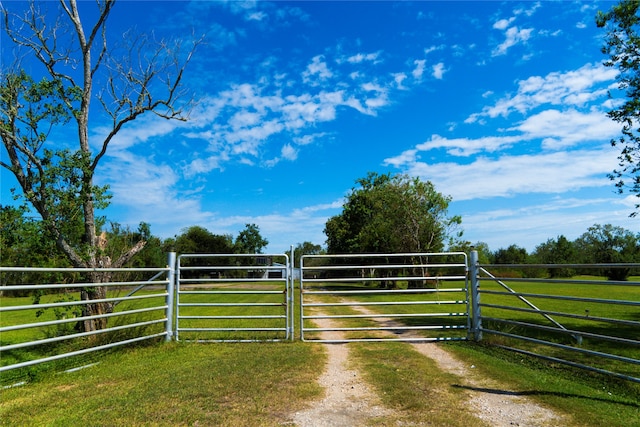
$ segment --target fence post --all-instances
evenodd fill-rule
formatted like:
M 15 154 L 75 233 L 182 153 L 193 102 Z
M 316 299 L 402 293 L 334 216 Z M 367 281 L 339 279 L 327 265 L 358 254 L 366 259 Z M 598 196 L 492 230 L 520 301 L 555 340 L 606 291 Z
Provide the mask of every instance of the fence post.
M 482 324 L 480 304 L 479 281 L 479 272 L 478 253 L 475 249 L 470 252 L 470 266 L 469 273 L 471 285 L 472 301 L 472 329 L 474 336 L 474 341 L 482 341 L 482 329 L 481 331 Z
M 294 255 L 295 253 L 294 246 L 290 244 L 290 268 L 288 273 L 289 275 L 289 282 L 288 284 L 289 288 L 288 292 L 287 302 L 289 309 L 289 317 L 288 321 L 290 330 L 289 331 L 289 336 L 291 341 L 295 340 L 294 333 L 294 317 L 295 313 L 294 308 L 294 298 L 295 262 Z
M 173 327 L 174 305 L 174 298 L 175 280 L 176 276 L 175 272 L 176 266 L 176 252 L 169 252 L 167 264 L 169 269 L 167 276 L 168 279 L 166 305 L 167 305 L 166 314 L 167 321 L 166 322 L 166 336 L 165 341 L 170 342 L 173 338 Z

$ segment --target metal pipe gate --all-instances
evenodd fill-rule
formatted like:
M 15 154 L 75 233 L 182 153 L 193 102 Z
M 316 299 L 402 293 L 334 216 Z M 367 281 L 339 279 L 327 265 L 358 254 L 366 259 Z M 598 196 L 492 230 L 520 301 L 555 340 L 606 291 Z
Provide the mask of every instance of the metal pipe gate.
M 178 257 L 177 267 L 175 340 L 192 341 L 245 342 L 293 340 L 293 283 L 288 256 L 284 254 L 186 254 Z
M 467 340 L 470 329 L 470 317 L 467 274 L 468 270 L 467 256 L 464 252 L 445 253 L 367 254 L 339 255 L 306 255 L 301 258 L 300 309 L 300 336 L 303 341 L 336 342 L 365 341 L 426 341 Z

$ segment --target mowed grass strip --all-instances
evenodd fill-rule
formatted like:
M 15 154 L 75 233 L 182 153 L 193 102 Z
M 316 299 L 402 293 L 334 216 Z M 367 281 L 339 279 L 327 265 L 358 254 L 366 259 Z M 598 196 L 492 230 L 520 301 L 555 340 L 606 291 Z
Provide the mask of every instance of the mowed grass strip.
M 105 356 L 98 365 L 75 372 L 47 377 L 38 382 L 3 390 L 0 405 L 0 419 L 3 425 L 117 426 L 156 425 L 271 426 L 286 423 L 292 413 L 304 407 L 305 403 L 321 396 L 322 391 L 316 381 L 326 357 L 321 347 L 299 343 L 234 343 L 214 344 L 173 343 L 126 350 Z
M 468 366 L 474 365 L 477 372 L 506 384 L 516 391 L 562 413 L 570 414 L 572 422 L 565 427 L 599 427 L 603 426 L 636 427 L 640 425 L 640 385 L 567 367 L 563 365 L 552 365 L 539 359 L 520 355 L 516 353 L 487 345 L 471 343 L 446 343 L 444 348 L 451 351 Z
M 441 371 L 433 360 L 422 355 L 416 351 L 408 343 L 386 343 L 357 343 L 351 344 L 353 363 L 362 369 L 367 380 L 378 394 L 385 405 L 394 411 L 394 415 L 388 417 L 384 420 L 377 420 L 376 425 L 420 425 L 462 427 L 487 425 L 473 415 L 473 411 L 468 404 L 465 392 L 461 389 L 450 386 L 461 381 L 454 375 Z

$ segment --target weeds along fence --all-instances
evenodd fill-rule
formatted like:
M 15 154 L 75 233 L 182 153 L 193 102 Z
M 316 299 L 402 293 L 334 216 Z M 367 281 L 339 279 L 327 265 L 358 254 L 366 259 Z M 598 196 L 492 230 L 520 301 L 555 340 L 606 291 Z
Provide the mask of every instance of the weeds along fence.
M 0 372 L 3 376 L 2 382 L 6 384 L 7 371 L 19 371 L 23 368 L 37 372 L 32 366 L 49 362 L 56 362 L 57 369 L 87 363 L 89 353 L 146 341 L 170 340 L 172 335 L 174 268 L 109 268 L 101 269 L 79 268 L 48 268 L 0 267 L 1 288 L 0 323 Z M 95 277 L 98 272 L 111 278 L 103 283 L 90 282 L 89 277 Z M 86 325 L 100 323 L 105 327 L 92 329 Z M 175 262 L 175 254 L 169 254 L 169 266 Z M 31 283 L 24 283 L 24 276 L 28 276 Z M 100 303 L 102 310 L 94 310 Z M 94 298 L 86 299 L 92 293 Z M 49 281 L 56 278 L 55 283 Z
M 619 270 L 626 269 L 624 276 L 640 272 L 640 264 L 514 264 L 478 265 L 477 254 L 471 253 L 471 273 L 474 303 L 474 325 L 475 339 L 502 348 L 543 359 L 552 364 L 572 366 L 634 382 L 640 383 L 640 283 L 637 276 L 630 276 L 628 280 L 602 280 L 603 276 L 620 277 Z

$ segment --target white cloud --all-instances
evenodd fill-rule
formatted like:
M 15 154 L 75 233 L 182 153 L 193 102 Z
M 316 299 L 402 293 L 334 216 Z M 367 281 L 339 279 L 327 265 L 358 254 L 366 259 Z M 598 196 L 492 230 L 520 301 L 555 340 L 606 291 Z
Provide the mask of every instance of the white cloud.
M 601 187 L 611 185 L 606 175 L 616 164 L 616 154 L 607 147 L 606 149 L 566 152 L 532 155 L 504 155 L 496 159 L 480 157 L 468 164 L 415 162 L 406 168 L 407 173 L 433 182 L 437 188 L 459 201 L 464 200 L 498 197 L 509 197 L 517 194 L 538 193 L 560 193 L 572 191 L 587 187 Z
M 408 88 L 402 84 L 407 79 L 407 75 L 404 73 L 396 73 L 392 75 L 397 88 L 401 90 L 405 90 Z
M 253 11 L 255 12 L 248 13 L 245 15 L 245 19 L 249 21 L 262 21 L 266 19 L 267 19 L 267 15 L 265 12 L 261 11 Z
M 442 137 L 434 134 L 431 138 L 423 143 L 417 145 L 414 149 L 408 150 L 395 157 L 384 159 L 384 165 L 393 165 L 397 167 L 411 163 L 415 160 L 418 152 L 424 152 L 444 148 L 448 155 L 459 157 L 467 157 L 478 153 L 485 152 L 490 153 L 500 151 L 511 147 L 516 143 L 523 140 L 523 136 L 508 136 L 484 137 L 475 139 L 469 138 L 455 138 L 451 139 Z
M 381 52 L 373 52 L 375 53 L 370 53 L 366 54 L 360 53 L 353 55 L 347 58 L 346 61 L 353 64 L 358 64 L 364 62 L 370 62 L 377 63 Z
M 607 141 L 619 133 L 619 126 L 600 111 L 591 111 L 587 113 L 582 113 L 573 109 L 562 112 L 554 109 L 550 109 L 529 117 L 520 124 L 512 129 L 522 131 L 528 139 L 544 138 L 543 148 L 555 150 L 562 149 L 589 141 Z
M 115 208 L 125 208 L 134 225 L 141 221 L 148 222 L 154 225 L 163 226 L 179 219 L 180 223 L 189 223 L 194 224 L 207 219 L 210 215 L 202 210 L 200 198 L 196 196 L 178 190 L 179 177 L 169 165 L 163 164 L 158 165 L 146 158 L 124 151 L 112 151 L 102 164 L 103 172 L 102 176 L 110 186 L 110 190 L 114 197 L 112 203 Z
M 530 28 L 526 29 L 518 29 L 518 27 L 511 27 L 506 30 L 505 35 L 505 40 L 492 51 L 492 56 L 500 56 L 506 54 L 508 49 L 520 43 L 528 41 L 531 36 L 533 29 Z
M 599 98 L 606 97 L 609 84 L 615 81 L 617 71 L 599 64 L 587 64 L 578 69 L 566 72 L 552 72 L 545 76 L 533 76 L 518 82 L 518 90 L 514 95 L 510 95 L 498 100 L 495 105 L 484 107 L 481 113 L 475 113 L 467 118 L 466 123 L 473 123 L 484 117 L 494 118 L 500 116 L 506 117 L 513 112 L 525 113 L 544 104 L 573 106 L 580 107 Z
M 426 60 L 415 60 L 414 62 L 415 66 L 414 70 L 412 72 L 414 79 L 418 80 L 422 79 L 422 77 L 424 73 Z
M 413 164 L 417 161 L 417 157 L 418 149 L 411 149 L 403 152 L 399 155 L 389 158 L 385 159 L 383 162 L 384 165 L 390 165 L 395 167 L 400 168 L 404 166 Z
M 433 68 L 433 77 L 437 79 L 442 79 L 444 74 L 446 70 L 443 63 L 440 63 L 433 65 L 432 70 Z
M 323 138 L 328 135 L 326 132 L 319 132 L 321 133 L 306 134 L 302 136 L 296 137 L 293 138 L 293 140 L 296 144 L 301 145 L 308 145 L 312 143 L 316 140 L 322 138 Z
M 515 17 L 512 17 L 508 19 L 501 19 L 495 22 L 493 26 L 494 29 L 501 30 L 506 30 L 511 23 L 515 20 Z
M 291 161 L 293 161 L 297 159 L 298 152 L 299 151 L 289 144 L 286 144 L 282 147 L 281 152 L 281 158 Z
M 435 51 L 442 50 L 446 47 L 445 45 L 441 45 L 435 46 L 435 45 L 424 49 L 425 56 L 426 55 Z
M 311 59 L 313 60 L 302 73 L 303 81 L 308 84 L 319 84 L 319 81 L 324 81 L 332 77 L 333 73 L 328 67 L 322 55 L 318 55 Z

